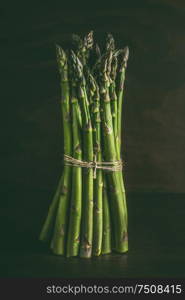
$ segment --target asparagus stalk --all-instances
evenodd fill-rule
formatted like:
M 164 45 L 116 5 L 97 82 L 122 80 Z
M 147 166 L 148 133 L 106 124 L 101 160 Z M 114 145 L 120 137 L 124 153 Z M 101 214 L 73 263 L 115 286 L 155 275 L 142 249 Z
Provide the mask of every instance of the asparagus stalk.
M 125 73 L 127 65 L 127 63 L 129 55 L 129 48 L 127 47 L 125 47 L 122 52 L 122 56 L 121 59 L 122 59 L 119 70 L 118 87 L 118 114 L 117 118 L 118 120 L 118 124 L 117 135 L 115 135 L 117 148 L 117 159 L 120 160 L 121 156 L 121 142 L 122 138 L 121 134 L 122 130 L 121 131 L 122 125 L 122 117 L 123 97 L 124 85 L 125 77 Z M 123 174 L 124 173 L 120 172 L 120 178 L 122 187 L 122 191 L 124 200 L 124 205 L 126 214 L 125 216 L 127 224 L 128 224 L 127 206 L 126 199 L 126 195 L 125 191 Z M 125 235 L 125 239 L 127 239 L 127 235 Z
M 113 126 L 113 127 L 115 138 L 115 143 L 117 156 L 117 160 L 121 160 L 121 127 L 122 109 L 123 93 L 122 93 L 124 82 L 125 77 L 125 73 L 124 70 L 125 70 L 128 58 L 128 47 L 127 47 L 122 50 L 115 50 L 115 46 L 114 41 L 112 35 L 108 35 L 107 42 L 107 50 L 111 49 L 113 52 L 112 61 L 112 65 L 109 64 L 108 75 L 110 82 L 110 88 L 109 88 L 112 107 L 111 105 L 112 112 Z M 119 173 L 121 186 L 122 188 L 124 206 L 126 223 L 128 223 L 127 218 L 127 210 L 126 199 L 124 183 L 123 177 L 123 173 L 120 171 Z M 118 92 L 118 96 L 117 98 L 116 89 L 116 79 L 118 63 L 117 57 L 121 54 L 122 55 L 122 59 L 120 68 L 119 73 L 121 74 L 119 77 Z
M 86 91 L 88 99 L 89 105 L 89 109 L 90 115 L 93 116 L 93 115 L 94 113 L 94 101 L 93 99 L 95 94 L 96 88 L 95 81 L 91 73 L 90 74 L 90 70 L 86 68 L 86 76 L 85 76 L 87 80 L 85 81 L 87 82 L 86 87 Z M 92 121 L 93 129 L 92 127 L 93 132 L 95 132 L 95 127 Z M 92 117 L 92 119 L 93 121 L 93 117 Z
M 122 59 L 119 70 L 119 74 L 118 91 L 118 133 L 116 138 L 116 142 L 118 145 L 118 150 L 119 148 L 118 155 L 119 156 L 118 158 L 119 160 L 121 153 L 121 137 L 122 119 L 122 115 L 123 97 L 123 93 L 125 77 L 125 73 L 127 65 L 127 63 L 129 55 L 129 48 L 127 47 L 125 47 L 123 53 Z
M 110 212 L 110 208 L 108 198 L 106 181 L 105 176 L 104 174 L 103 179 L 103 229 L 102 246 L 102 254 L 107 254 L 111 253 L 111 225 Z
M 111 58 L 112 59 L 107 60 L 106 73 L 107 80 L 109 83 L 109 91 L 111 107 L 112 121 L 114 134 L 114 136 L 117 129 L 117 97 L 115 89 L 115 82 L 117 67 L 117 59 L 116 55 L 113 55 L 115 51 L 115 42 L 113 37 L 112 34 L 109 33 L 107 36 L 106 45 L 106 53 L 110 52 L 112 53 Z
M 111 201 L 111 205 L 113 220 L 113 227 L 115 239 L 115 250 L 122 253 L 128 251 L 128 244 L 125 239 L 125 237 L 127 234 L 127 225 L 125 221 L 125 215 L 126 213 L 124 207 L 124 202 L 120 180 L 119 172 L 109 172 L 107 176 L 110 189 Z M 115 161 L 117 158 L 115 143 L 115 139 L 113 129 L 111 110 L 109 91 L 109 83 L 110 85 L 109 79 L 107 75 L 107 68 L 112 58 L 112 51 L 110 50 L 102 61 L 101 70 L 101 76 L 100 80 L 101 88 L 101 93 L 102 109 L 103 107 L 102 114 L 103 118 L 102 122 L 103 126 L 104 154 L 106 161 Z
M 125 49 L 123 50 L 119 50 L 114 52 L 112 60 L 111 73 L 110 71 L 111 78 L 110 89 L 109 87 L 110 93 L 111 102 L 112 106 L 111 107 L 112 111 L 113 127 L 115 138 L 115 143 L 117 155 L 117 160 L 121 160 L 121 150 L 118 135 L 118 116 L 120 115 L 120 111 L 118 109 L 118 98 L 116 92 L 116 79 L 118 63 L 117 57 L 122 53 L 125 61 Z M 127 216 L 127 212 L 126 197 L 124 183 L 123 174 L 121 170 L 119 173 L 122 190 L 124 206 L 126 223 L 128 223 Z M 121 98 L 121 92 L 122 91 L 118 90 L 118 93 Z M 121 127 L 119 130 L 121 131 Z M 119 78 L 120 79 L 123 77 Z
M 53 237 L 51 244 L 52 251 L 56 254 L 65 254 L 66 250 L 67 227 L 70 196 L 71 182 L 71 167 L 65 165 L 63 173 L 63 184 L 62 191 L 60 195 L 58 209 L 56 219 L 54 232 Z M 69 87 L 68 72 L 67 57 L 64 51 L 61 47 L 57 46 L 56 48 L 57 52 L 57 58 L 59 67 L 59 71 L 61 75 L 61 89 L 62 93 L 61 100 L 61 104 L 63 123 L 64 149 L 64 153 L 67 155 L 71 155 L 72 153 L 71 118 L 70 118 Z
M 86 258 L 91 257 L 92 253 L 93 224 L 93 168 L 83 168 L 83 193 L 82 224 L 82 228 L 80 248 L 80 257 Z M 75 74 L 78 79 L 78 96 L 81 108 L 82 114 L 82 124 L 83 146 L 83 159 L 86 161 L 93 161 L 93 138 L 92 127 L 87 96 L 86 91 L 86 86 L 85 79 L 83 73 L 83 67 L 80 61 L 72 50 L 72 55 L 74 67 Z
M 112 116 L 113 128 L 115 139 L 115 141 L 116 143 L 116 138 L 118 130 L 118 112 L 117 101 L 116 86 L 115 82 L 117 67 L 117 60 L 116 56 L 113 56 L 112 63 L 111 77 L 112 81 L 111 81 L 109 89 L 111 102 L 111 108 Z M 118 145 L 119 144 L 115 143 L 117 154 L 119 150 Z
M 49 240 L 51 237 L 53 231 L 54 225 L 55 220 L 58 206 L 60 194 L 61 194 L 62 187 L 64 183 L 64 174 L 61 175 L 56 191 L 48 211 L 47 216 L 43 225 L 39 236 L 39 240 L 44 241 L 49 241 Z
M 102 171 L 101 169 L 97 169 L 96 171 L 95 169 L 94 191 L 94 207 L 93 228 L 93 255 L 98 257 L 101 253 L 102 245 L 103 223 L 102 205 L 103 187 L 103 182 Z M 101 128 L 100 107 L 100 102 L 99 89 L 97 83 L 95 83 L 96 88 L 95 94 L 94 97 L 94 107 L 93 112 L 94 116 L 93 121 L 93 125 L 95 130 L 94 133 L 94 151 L 95 159 L 98 163 L 102 161 L 101 146 Z M 95 81 L 92 76 L 92 80 L 95 82 Z
M 67 247 L 67 257 L 72 256 L 77 256 L 79 251 L 80 237 L 81 216 L 82 204 L 82 172 L 81 167 L 73 167 L 72 172 L 72 185 L 71 198 L 70 215 L 68 232 Z M 78 101 L 76 94 L 76 88 L 73 81 L 71 89 L 72 96 L 71 94 L 72 116 L 72 121 L 73 143 L 73 157 L 76 159 L 81 160 L 82 158 L 81 141 L 81 137 L 80 133 L 82 124 L 81 123 L 81 118 Z

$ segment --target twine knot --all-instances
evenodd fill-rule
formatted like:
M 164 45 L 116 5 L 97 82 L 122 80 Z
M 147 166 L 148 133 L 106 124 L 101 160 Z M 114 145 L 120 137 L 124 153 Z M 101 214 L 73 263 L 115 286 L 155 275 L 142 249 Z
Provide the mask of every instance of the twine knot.
M 122 171 L 123 165 L 123 164 L 122 160 L 112 161 L 108 162 L 104 161 L 98 162 L 95 154 L 94 159 L 93 161 L 87 161 L 76 159 L 68 155 L 65 155 L 64 153 L 64 165 L 75 167 L 92 168 L 93 170 L 93 178 L 96 178 L 97 169 L 101 169 L 103 170 L 116 172 L 117 171 Z

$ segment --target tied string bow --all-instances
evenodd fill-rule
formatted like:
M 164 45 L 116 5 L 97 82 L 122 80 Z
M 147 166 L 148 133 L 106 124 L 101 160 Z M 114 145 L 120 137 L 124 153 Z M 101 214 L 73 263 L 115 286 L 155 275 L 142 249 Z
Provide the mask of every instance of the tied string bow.
M 65 155 L 64 153 L 64 165 L 75 167 L 93 168 L 94 170 L 93 177 L 96 178 L 96 173 L 97 169 L 100 169 L 110 171 L 114 171 L 112 172 L 118 171 L 122 171 L 123 165 L 123 164 L 122 160 L 107 162 L 104 161 L 100 162 L 96 160 L 96 155 L 94 161 L 89 161 L 89 162 L 81 160 L 76 159 L 68 155 Z

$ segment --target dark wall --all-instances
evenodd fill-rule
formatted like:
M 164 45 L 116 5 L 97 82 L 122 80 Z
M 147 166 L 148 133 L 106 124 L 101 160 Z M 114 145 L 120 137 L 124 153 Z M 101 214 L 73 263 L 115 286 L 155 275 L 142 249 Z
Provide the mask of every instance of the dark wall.
M 3 28 L 0 38 L 2 52 L 1 57 L 1 70 L 3 70 L 2 88 L 3 120 L 3 133 L 1 149 L 1 182 L 5 188 L 14 187 L 34 189 L 54 189 L 61 172 L 62 150 L 62 138 L 59 100 L 60 96 L 59 80 L 55 56 L 55 42 L 66 46 L 72 33 L 84 34 L 93 29 L 95 33 L 95 37 L 100 41 L 104 39 L 106 32 L 112 32 L 119 47 L 129 45 L 130 51 L 127 74 L 124 107 L 124 145 L 123 149 L 126 162 L 125 173 L 126 186 L 128 191 L 177 192 L 185 192 L 185 139 L 185 124 L 184 120 L 185 110 L 185 7 L 184 1 L 169 1 L 121 1 L 122 5 L 102 6 L 93 4 L 81 6 L 73 5 L 62 1 L 46 3 L 40 1 L 36 5 L 32 2 L 23 4 L 15 3 L 2 5 L 1 14 L 1 28 Z

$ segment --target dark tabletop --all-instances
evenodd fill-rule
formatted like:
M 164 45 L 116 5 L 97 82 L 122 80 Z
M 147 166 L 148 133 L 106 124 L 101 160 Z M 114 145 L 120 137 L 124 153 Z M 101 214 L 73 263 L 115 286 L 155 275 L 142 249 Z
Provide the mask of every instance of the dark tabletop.
M 46 212 L 47 205 L 43 206 L 42 202 L 50 199 L 51 193 L 47 191 L 31 190 L 24 190 L 21 196 L 15 190 L 11 192 L 6 192 L 6 200 L 9 201 L 12 212 L 10 213 L 7 207 L 1 211 L 1 219 L 4 230 L 0 240 L 5 241 L 1 244 L 0 269 L 0 275 L 3 277 L 48 277 L 71 278 L 180 278 L 185 278 L 185 243 L 184 204 L 185 198 L 184 194 L 128 194 L 127 197 L 129 217 L 129 250 L 127 254 L 120 255 L 115 253 L 90 259 L 74 258 L 67 258 L 60 256 L 53 255 L 48 249 L 48 245 L 38 241 L 37 237 L 43 221 L 43 216 Z M 15 203 L 11 200 L 16 198 Z

